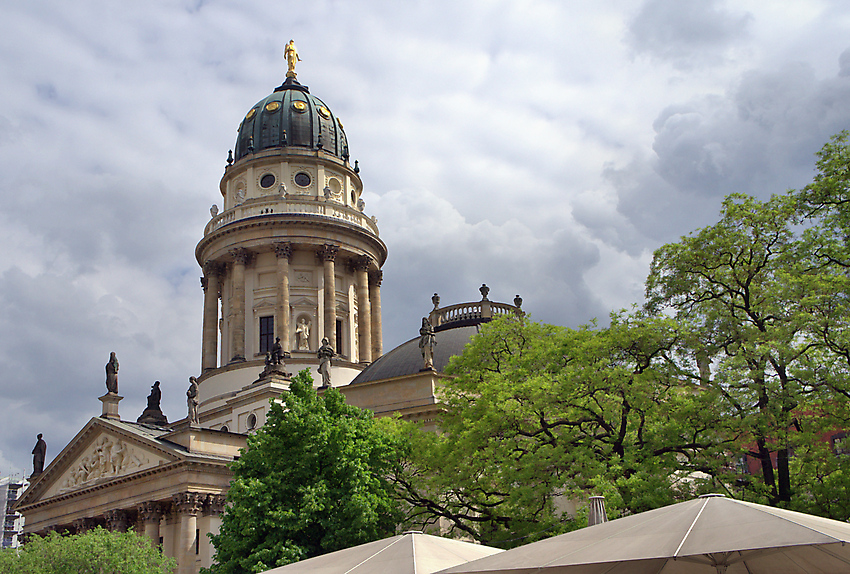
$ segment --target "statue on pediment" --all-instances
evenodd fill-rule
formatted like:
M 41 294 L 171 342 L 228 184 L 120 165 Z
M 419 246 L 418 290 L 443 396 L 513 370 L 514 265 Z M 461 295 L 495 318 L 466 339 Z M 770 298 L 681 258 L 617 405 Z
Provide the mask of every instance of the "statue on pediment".
M 109 362 L 105 365 L 106 375 L 106 382 L 107 392 L 109 393 L 118 394 L 118 376 L 119 364 L 115 352 L 111 352 Z
M 147 406 L 143 412 L 137 420 L 138 423 L 160 425 L 164 425 L 168 423 L 167 419 L 162 412 L 160 407 L 161 397 L 160 382 L 157 380 L 151 388 L 151 392 L 147 398 Z
M 32 452 L 33 458 L 33 470 L 32 477 L 39 475 L 43 472 L 46 453 L 46 442 L 42 439 L 43 436 L 40 432 L 37 436 L 37 442 Z

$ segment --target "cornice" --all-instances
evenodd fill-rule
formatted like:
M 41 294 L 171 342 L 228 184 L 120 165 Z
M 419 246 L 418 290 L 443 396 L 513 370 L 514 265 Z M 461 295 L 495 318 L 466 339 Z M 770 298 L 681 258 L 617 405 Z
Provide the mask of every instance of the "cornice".
M 264 214 L 237 220 L 222 227 L 206 235 L 198 244 L 195 249 L 196 259 L 202 267 L 205 262 L 202 254 L 215 242 L 220 240 L 224 237 L 250 229 L 267 227 L 312 226 L 323 228 L 336 233 L 341 232 L 372 246 L 379 257 L 379 268 L 386 260 L 388 251 L 386 245 L 380 238 L 363 228 L 345 221 L 321 215 L 309 214 Z M 296 246 L 302 243 L 292 241 L 290 236 L 275 236 L 267 238 L 272 241 L 288 240 Z M 317 238 L 315 245 L 319 246 L 326 241 Z M 305 241 L 303 244 L 314 245 Z

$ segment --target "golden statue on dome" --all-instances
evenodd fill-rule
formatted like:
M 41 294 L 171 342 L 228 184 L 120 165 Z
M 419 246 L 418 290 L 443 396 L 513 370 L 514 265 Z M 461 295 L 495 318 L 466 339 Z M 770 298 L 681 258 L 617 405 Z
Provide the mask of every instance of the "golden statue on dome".
M 301 59 L 299 56 L 298 52 L 293 40 L 290 40 L 288 44 L 286 44 L 284 51 L 284 57 L 287 63 L 288 69 L 286 76 L 288 78 L 296 78 L 295 66 Z

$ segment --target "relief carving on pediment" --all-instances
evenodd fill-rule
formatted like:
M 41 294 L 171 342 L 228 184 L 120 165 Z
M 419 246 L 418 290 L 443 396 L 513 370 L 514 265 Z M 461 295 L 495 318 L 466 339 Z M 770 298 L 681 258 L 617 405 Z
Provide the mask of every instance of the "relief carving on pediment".
M 76 489 L 104 478 L 110 478 L 126 474 L 150 465 L 150 459 L 146 453 L 131 446 L 123 440 L 103 435 L 94 442 L 92 450 L 86 455 L 82 457 L 66 476 L 64 481 L 60 485 L 60 492 Z

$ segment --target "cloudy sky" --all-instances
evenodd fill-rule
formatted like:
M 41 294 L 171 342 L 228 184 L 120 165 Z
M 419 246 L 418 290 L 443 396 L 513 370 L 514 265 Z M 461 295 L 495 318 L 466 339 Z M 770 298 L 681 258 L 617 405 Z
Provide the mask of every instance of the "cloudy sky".
M 850 5 L 844 0 L 613 0 L 597 2 L 527 0 L 367 1 L 149 0 L 144 2 L 0 0 L 0 476 L 29 471 L 35 434 L 44 432 L 50 461 L 90 417 L 100 414 L 105 362 L 114 350 L 121 362 L 122 415 L 133 419 L 141 412 L 151 383 L 162 380 L 164 413 L 173 420 L 184 416 L 186 379 L 199 371 L 202 298 L 194 252 L 213 203 L 220 203 L 218 184 L 241 117 L 284 79 L 283 44 L 294 37 L 302 57 L 298 77 L 342 119 L 363 178 L 367 213 L 376 216 L 390 254 L 383 275 L 384 343 L 387 350 L 415 335 L 434 291 L 447 303 L 476 300 L 480 283 L 491 285 L 491 300 L 511 301 L 519 293 L 533 318 L 572 327 L 638 301 L 653 249 L 715 219 L 723 196 L 736 190 L 761 197 L 805 185 L 813 175 L 814 154 L 832 134 L 850 126 Z

